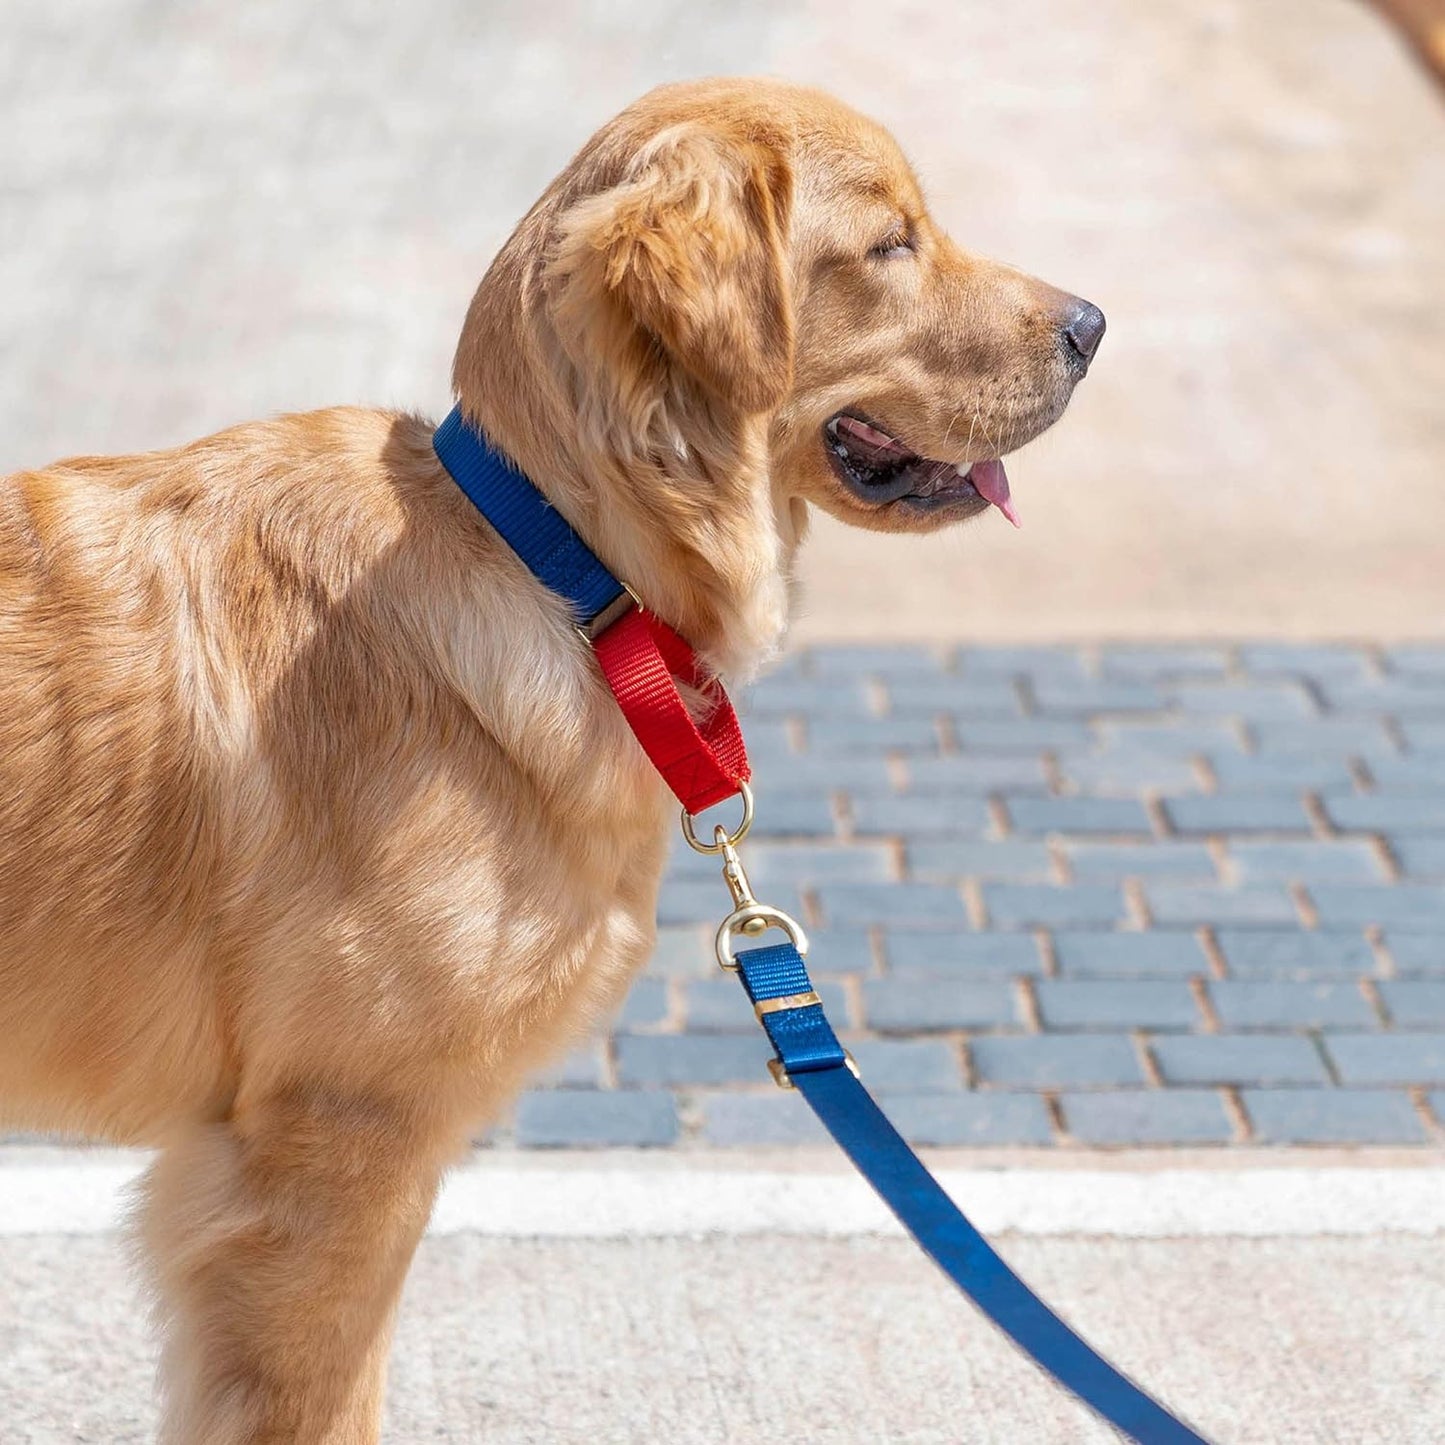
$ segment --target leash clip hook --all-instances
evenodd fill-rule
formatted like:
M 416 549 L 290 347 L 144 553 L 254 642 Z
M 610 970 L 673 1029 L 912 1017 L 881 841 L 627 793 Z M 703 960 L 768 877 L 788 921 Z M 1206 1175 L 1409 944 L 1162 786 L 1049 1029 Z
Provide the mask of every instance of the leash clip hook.
M 719 927 L 715 943 L 716 959 L 725 970 L 736 971 L 738 967 L 732 940 L 737 933 L 754 938 L 775 927 L 785 933 L 801 955 L 806 955 L 808 943 L 805 931 L 797 921 L 781 910 L 761 902 L 756 898 L 736 847 L 752 828 L 754 813 L 753 794 L 747 782 L 738 784 L 743 806 L 743 817 L 732 833 L 720 824 L 714 827 L 713 842 L 706 842 L 697 836 L 693 815 L 684 809 L 681 820 L 683 834 L 689 846 L 697 852 L 722 856 L 723 878 L 735 906 Z

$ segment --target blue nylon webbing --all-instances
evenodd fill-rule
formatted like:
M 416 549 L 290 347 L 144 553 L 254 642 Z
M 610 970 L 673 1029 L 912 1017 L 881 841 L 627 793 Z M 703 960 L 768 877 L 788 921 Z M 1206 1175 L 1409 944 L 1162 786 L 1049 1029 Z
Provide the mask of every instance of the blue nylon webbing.
M 1140 1445 L 1207 1445 L 1206 1441 L 1109 1364 L 1052 1312 L 1004 1262 L 941 1188 L 844 1062 L 844 1055 L 820 1005 L 765 1014 L 761 1019 L 789 1077 L 835 1140 L 917 1242 L 969 1298 L 1023 1350 L 1095 1412 Z M 811 990 L 804 962 L 791 943 L 737 952 L 740 977 L 753 1002 Z
M 433 434 L 433 446 L 440 461 L 467 496 L 538 579 L 569 602 L 579 625 L 585 626 L 619 598 L 625 589 L 530 480 L 510 465 L 463 419 L 460 409 L 455 407 Z

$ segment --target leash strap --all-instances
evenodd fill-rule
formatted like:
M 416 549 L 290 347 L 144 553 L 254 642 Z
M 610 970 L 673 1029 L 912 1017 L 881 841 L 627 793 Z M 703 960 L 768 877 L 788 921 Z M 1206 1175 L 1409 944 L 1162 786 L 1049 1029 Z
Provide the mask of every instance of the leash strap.
M 919 1245 L 985 1315 L 1063 1386 L 1138 1445 L 1208 1445 L 1205 1441 L 1101 1357 L 1040 1300 L 980 1235 L 885 1117 L 853 1071 L 850 1060 L 828 1022 L 798 949 L 791 943 L 741 950 L 735 955 L 740 977 L 777 1055 L 776 1072 L 800 1092 L 831 1135 Z
M 633 593 L 609 571 L 539 489 L 469 426 L 456 407 L 434 433 L 433 446 L 439 460 L 473 504 L 542 584 L 568 601 L 578 630 L 591 647 L 628 723 L 650 760 L 687 811 L 694 814 L 734 796 L 751 776 L 743 740 L 733 707 L 720 683 L 705 672 L 691 646 L 658 617 L 639 606 Z M 704 696 L 711 708 L 702 723 L 695 722 L 679 690 L 678 681 Z
M 1137 1445 L 1208 1445 L 1091 1349 L 1018 1278 L 957 1208 L 865 1091 L 826 1017 L 802 962 L 807 940 L 794 920 L 755 900 L 735 850 L 753 817 L 748 762 L 736 716 L 722 686 L 705 672 L 691 646 L 659 618 L 642 608 L 535 486 L 500 455 L 454 409 L 434 434 L 435 453 L 457 484 L 541 583 L 565 598 L 637 740 L 684 806 L 684 831 L 692 847 L 724 855 L 726 880 L 737 906 L 717 935 L 719 961 L 737 971 L 777 1054 L 771 1065 L 777 1081 L 799 1090 L 828 1131 L 921 1247 L 980 1309 L 1045 1370 Z M 718 827 L 714 845 L 697 840 L 690 815 L 742 792 L 744 823 L 730 838 Z M 731 937 L 761 928 L 782 928 L 790 942 L 732 953 Z M 701 725 L 695 723 L 679 690 L 679 682 L 707 698 L 712 708 Z

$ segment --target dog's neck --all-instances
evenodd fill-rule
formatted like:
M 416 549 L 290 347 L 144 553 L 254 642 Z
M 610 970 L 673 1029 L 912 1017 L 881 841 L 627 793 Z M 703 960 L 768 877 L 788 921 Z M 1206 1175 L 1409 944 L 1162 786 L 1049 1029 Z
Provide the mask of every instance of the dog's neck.
M 503 250 L 476 294 L 457 350 L 452 382 L 464 415 L 528 476 L 615 574 L 626 581 L 644 603 L 686 637 L 711 669 L 732 681 L 746 680 L 778 650 L 788 624 L 793 561 L 805 527 L 805 512 L 776 495 L 769 476 L 766 417 L 732 415 L 701 393 L 624 394 L 600 378 L 581 376 L 556 342 L 539 293 Z

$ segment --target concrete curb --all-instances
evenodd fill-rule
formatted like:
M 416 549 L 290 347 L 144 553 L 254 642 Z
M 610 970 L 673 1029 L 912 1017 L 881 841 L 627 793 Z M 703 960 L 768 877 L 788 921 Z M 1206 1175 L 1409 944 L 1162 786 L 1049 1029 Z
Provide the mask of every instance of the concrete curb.
M 1445 1168 L 1302 1163 L 1292 1168 L 1155 1166 L 1133 1168 L 1000 1166 L 943 1167 L 938 1177 L 981 1229 L 990 1234 L 1118 1238 L 1231 1237 L 1267 1238 L 1445 1233 Z M 837 1165 L 805 1171 L 762 1158 L 742 1164 L 701 1154 L 670 1159 L 664 1167 L 634 1156 L 539 1160 L 500 1155 L 476 1157 L 450 1175 L 432 1220 L 431 1234 L 501 1238 L 648 1239 L 775 1234 L 831 1238 L 898 1235 L 897 1226 L 861 1179 Z M 108 1234 L 122 1228 L 131 1191 L 146 1163 L 139 1153 L 35 1151 L 33 1157 L 0 1158 L 0 1237 Z

